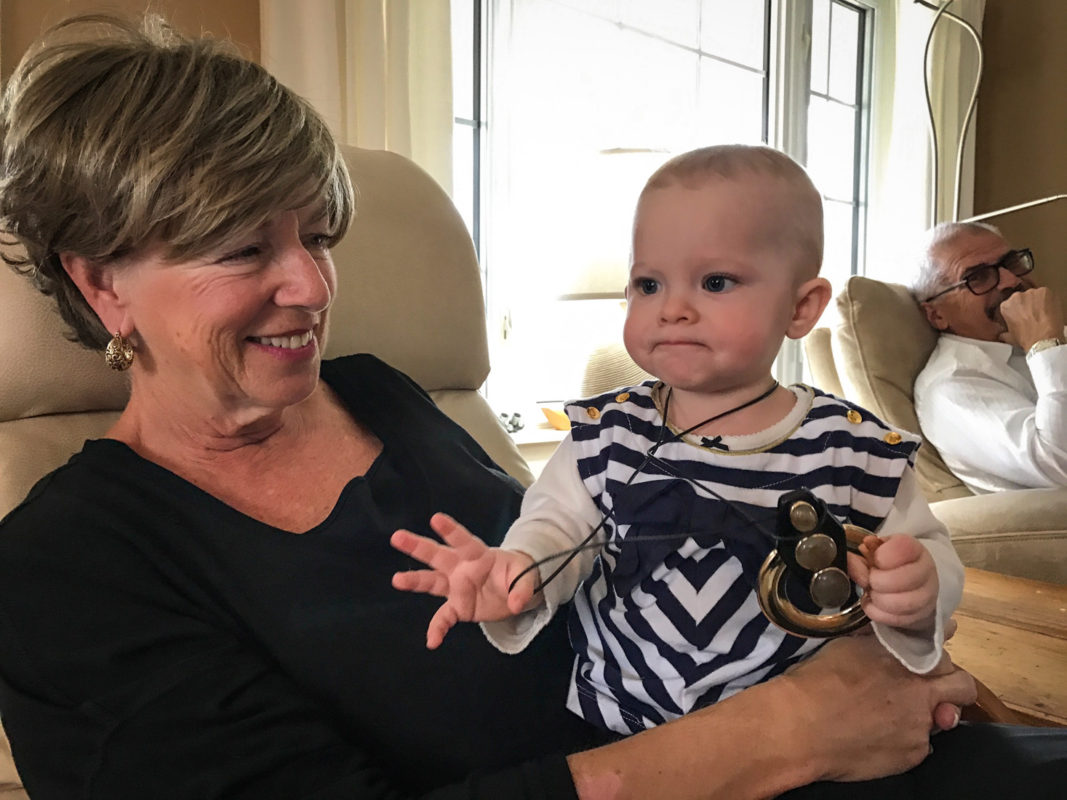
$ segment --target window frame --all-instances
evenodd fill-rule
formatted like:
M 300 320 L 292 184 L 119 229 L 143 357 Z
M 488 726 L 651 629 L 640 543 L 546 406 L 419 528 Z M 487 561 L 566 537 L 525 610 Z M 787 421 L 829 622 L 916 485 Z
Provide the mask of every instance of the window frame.
M 808 102 L 812 95 L 810 66 L 813 0 L 765 0 L 763 140 L 803 163 L 807 163 Z M 513 327 L 509 301 L 494 294 L 493 253 L 486 245 L 485 196 L 489 189 L 491 165 L 487 163 L 487 129 L 492 123 L 492 111 L 488 106 L 493 27 L 498 6 L 506 0 L 472 0 L 474 37 L 472 102 L 473 118 L 455 118 L 455 124 L 473 127 L 473 181 L 472 236 L 482 272 L 491 349 L 495 342 L 507 339 Z M 885 0 L 827 0 L 832 5 L 841 5 L 860 12 L 859 63 L 856 73 L 856 128 L 854 132 L 851 275 L 862 274 L 865 268 L 869 176 L 873 105 L 872 99 L 878 7 Z M 776 377 L 786 384 L 806 380 L 801 343 L 787 339 L 776 363 Z M 482 387 L 492 399 L 489 387 Z

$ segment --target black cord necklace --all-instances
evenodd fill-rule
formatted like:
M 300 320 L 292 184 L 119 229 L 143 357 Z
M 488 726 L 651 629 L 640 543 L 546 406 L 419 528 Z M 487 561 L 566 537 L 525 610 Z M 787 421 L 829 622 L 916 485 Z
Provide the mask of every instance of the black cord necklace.
M 670 400 L 673 393 L 673 387 L 669 388 L 664 403 L 663 417 L 665 425 L 661 429 L 660 438 L 649 452 L 654 453 L 659 447 L 668 442 L 679 440 L 703 426 L 756 404 L 767 398 L 778 388 L 779 384 L 778 380 L 773 380 L 771 386 L 761 394 L 732 408 L 714 415 L 676 434 L 666 441 L 662 440 L 663 432 L 669 424 L 668 416 Z
M 674 388 L 669 386 L 662 413 L 663 421 L 656 442 L 646 451 L 645 456 L 623 485 L 623 488 L 629 486 L 645 466 L 654 459 L 657 452 L 663 445 L 680 439 L 705 425 L 754 405 L 769 397 L 779 387 L 779 382 L 775 379 L 769 388 L 759 395 L 725 411 L 713 415 L 678 433 L 674 433 L 668 438 L 664 438 L 669 426 L 668 418 L 670 401 Z M 588 548 L 590 542 L 602 530 L 613 514 L 610 509 L 591 532 L 564 557 L 562 561 L 540 584 L 539 591 L 562 572 L 578 553 Z M 509 593 L 521 578 L 547 561 L 561 557 L 557 554 L 534 562 L 515 577 L 508 588 Z

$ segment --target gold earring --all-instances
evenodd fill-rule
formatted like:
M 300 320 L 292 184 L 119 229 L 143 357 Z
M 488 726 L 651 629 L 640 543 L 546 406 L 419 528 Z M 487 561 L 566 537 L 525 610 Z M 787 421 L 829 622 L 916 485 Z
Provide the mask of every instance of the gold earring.
M 112 369 L 118 371 L 125 371 L 130 367 L 134 359 L 134 351 L 132 346 L 129 341 L 116 332 L 111 340 L 109 341 L 105 351 L 105 363 Z

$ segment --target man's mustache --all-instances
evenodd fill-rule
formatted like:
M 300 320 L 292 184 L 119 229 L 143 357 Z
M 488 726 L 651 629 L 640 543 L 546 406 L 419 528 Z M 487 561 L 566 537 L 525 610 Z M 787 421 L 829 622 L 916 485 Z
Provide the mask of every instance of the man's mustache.
M 1004 302 L 1011 296 L 1016 293 L 1024 292 L 1029 288 L 1021 284 L 1001 291 L 1000 296 L 996 303 L 987 308 L 986 314 L 990 320 L 996 321 L 999 314 L 1000 305 Z

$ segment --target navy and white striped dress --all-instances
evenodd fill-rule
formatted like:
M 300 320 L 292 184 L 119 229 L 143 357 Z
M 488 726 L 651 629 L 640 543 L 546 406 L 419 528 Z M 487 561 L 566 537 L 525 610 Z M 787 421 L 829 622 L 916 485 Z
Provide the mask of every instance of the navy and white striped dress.
M 623 734 L 636 732 L 712 703 L 781 672 L 823 643 L 786 634 L 769 623 L 760 610 L 754 589 L 760 564 L 771 550 L 778 497 L 785 491 L 804 487 L 826 502 L 838 519 L 875 531 L 889 513 L 901 478 L 919 446 L 917 436 L 895 432 L 865 410 L 817 390 L 795 387 L 812 405 L 797 427 L 760 450 L 728 453 L 690 438 L 670 441 L 657 401 L 657 381 L 568 405 L 581 480 L 606 519 L 606 543 L 574 597 L 568 626 L 577 657 L 567 706 L 590 722 Z M 681 480 L 651 462 L 632 475 L 661 436 L 665 442 L 655 453 L 671 472 L 696 480 Z

